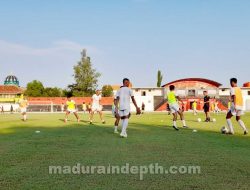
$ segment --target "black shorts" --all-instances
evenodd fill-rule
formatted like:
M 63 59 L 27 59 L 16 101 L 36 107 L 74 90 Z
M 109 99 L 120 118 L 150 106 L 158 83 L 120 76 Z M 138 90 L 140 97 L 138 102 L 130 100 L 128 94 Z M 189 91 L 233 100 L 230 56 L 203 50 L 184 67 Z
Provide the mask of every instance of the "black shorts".
M 208 105 L 204 105 L 203 109 L 204 107 L 204 112 L 209 112 L 209 106 Z

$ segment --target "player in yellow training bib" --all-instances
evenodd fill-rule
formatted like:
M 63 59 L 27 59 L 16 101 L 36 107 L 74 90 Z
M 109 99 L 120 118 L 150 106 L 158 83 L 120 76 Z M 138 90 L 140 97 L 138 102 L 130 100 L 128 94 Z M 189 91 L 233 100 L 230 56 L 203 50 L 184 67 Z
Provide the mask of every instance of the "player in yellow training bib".
M 68 95 L 66 104 L 67 108 L 65 118 L 65 124 L 68 120 L 68 115 L 71 113 L 73 113 L 77 119 L 78 122 L 80 122 L 79 116 L 78 116 L 76 108 L 76 104 L 74 100 L 73 101 L 71 96 L 69 96 Z
M 195 115 L 197 115 L 197 101 L 195 100 L 192 105 L 193 113 Z
M 187 128 L 183 113 L 182 109 L 180 109 L 178 102 L 179 101 L 183 104 L 182 100 L 180 99 L 178 95 L 176 95 L 174 91 L 175 91 L 175 87 L 174 85 L 170 85 L 169 90 L 170 88 L 170 92 L 167 95 L 167 99 L 171 113 L 173 114 L 173 128 L 178 131 L 179 129 L 176 124 L 177 118 L 177 114 L 179 114 L 181 118 L 183 125 L 184 128 Z
M 229 111 L 228 112 L 226 117 L 227 123 L 229 130 L 228 134 L 234 134 L 234 131 L 231 119 L 234 115 L 236 115 L 236 119 L 238 123 L 242 128 L 244 132 L 244 135 L 247 135 L 248 133 L 248 131 L 244 123 L 241 119 L 241 115 L 243 114 L 243 97 L 241 89 L 237 86 L 237 79 L 235 78 L 231 78 L 230 80 L 231 88 L 232 86 L 230 94 L 231 98 L 231 106 Z
M 22 99 L 20 99 L 19 104 L 20 111 L 23 117 L 23 119 L 21 120 L 26 121 L 27 119 L 27 108 L 29 104 L 28 105 L 28 101 L 25 97 Z

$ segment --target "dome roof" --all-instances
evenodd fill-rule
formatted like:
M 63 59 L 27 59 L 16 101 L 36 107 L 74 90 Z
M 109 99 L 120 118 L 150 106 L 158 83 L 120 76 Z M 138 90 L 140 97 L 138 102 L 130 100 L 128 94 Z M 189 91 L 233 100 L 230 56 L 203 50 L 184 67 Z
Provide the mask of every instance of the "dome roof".
M 4 85 L 14 85 L 19 86 L 19 82 L 16 76 L 12 75 L 8 75 L 10 76 L 7 76 L 4 82 Z
M 178 85 L 178 84 L 182 86 L 192 86 L 192 87 L 196 85 L 201 86 L 199 85 L 206 87 L 207 86 L 217 87 L 217 88 L 221 86 L 221 84 L 215 81 L 209 80 L 210 79 L 198 78 L 183 78 L 185 79 L 180 79 L 166 84 L 161 87 L 167 87 L 171 85 Z M 200 82 L 200 85 L 199 84 Z

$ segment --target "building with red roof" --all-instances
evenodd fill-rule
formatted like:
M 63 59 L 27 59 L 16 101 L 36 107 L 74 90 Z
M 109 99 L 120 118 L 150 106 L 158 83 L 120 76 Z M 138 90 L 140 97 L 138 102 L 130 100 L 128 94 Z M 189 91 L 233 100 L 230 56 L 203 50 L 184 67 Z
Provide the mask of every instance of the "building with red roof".
M 24 89 L 20 87 L 19 86 L 19 81 L 16 76 L 12 75 L 8 75 L 10 76 L 7 76 L 4 82 L 4 85 L 0 85 L 0 102 L 9 103 L 13 103 L 17 102 L 24 92 Z

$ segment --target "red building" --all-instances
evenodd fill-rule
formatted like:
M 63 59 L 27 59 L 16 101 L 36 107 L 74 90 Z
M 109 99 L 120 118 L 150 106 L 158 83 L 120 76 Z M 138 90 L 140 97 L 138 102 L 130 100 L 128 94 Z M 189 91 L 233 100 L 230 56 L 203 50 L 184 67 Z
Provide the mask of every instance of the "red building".
M 23 94 L 24 90 L 23 88 L 19 87 L 19 83 L 18 78 L 12 75 L 8 75 L 10 76 L 7 76 L 4 82 L 4 85 L 0 85 L 0 103 L 13 103 L 18 102 L 21 95 Z
M 203 93 L 205 90 L 209 93 L 208 94 L 212 99 L 212 101 L 217 98 L 219 98 L 219 88 L 221 85 L 220 83 L 208 79 L 200 78 L 184 78 L 186 79 L 182 79 L 174 81 L 173 81 L 162 86 L 162 87 L 166 88 L 166 93 L 168 93 L 170 85 L 174 85 L 176 88 L 176 92 L 178 96 L 182 98 L 184 103 L 184 109 L 187 110 L 192 109 L 192 105 L 195 100 L 197 103 L 197 109 L 200 110 L 203 108 L 203 103 L 204 105 L 203 98 Z M 162 111 L 166 109 L 166 104 L 161 106 L 158 110 L 158 111 Z M 219 108 L 223 110 L 227 108 L 220 103 L 219 104 Z

